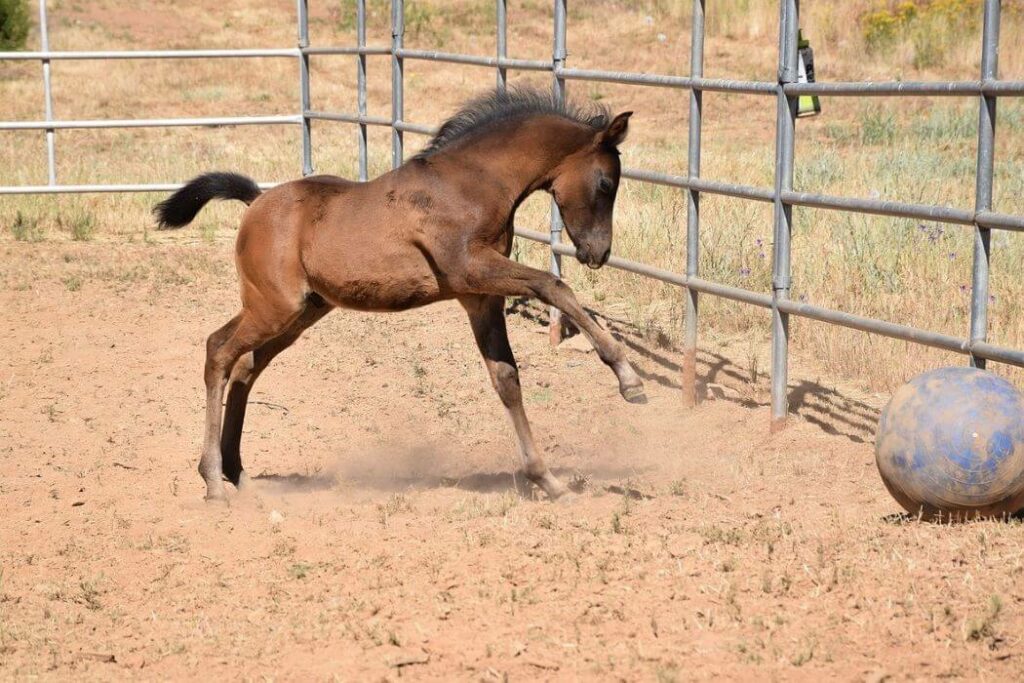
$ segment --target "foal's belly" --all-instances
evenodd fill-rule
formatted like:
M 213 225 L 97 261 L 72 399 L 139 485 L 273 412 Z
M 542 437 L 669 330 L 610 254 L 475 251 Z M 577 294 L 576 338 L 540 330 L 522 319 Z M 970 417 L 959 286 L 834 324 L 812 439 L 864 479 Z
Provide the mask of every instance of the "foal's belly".
M 325 240 L 302 255 L 310 287 L 334 305 L 346 308 L 368 311 L 400 311 L 425 305 L 450 297 L 422 253 L 414 245 L 364 239 L 360 240 Z
M 423 306 L 446 298 L 434 278 L 398 278 L 388 274 L 378 274 L 378 276 L 355 277 L 347 276 L 324 278 L 310 277 L 310 284 L 313 290 L 335 306 L 364 311 L 396 312 Z

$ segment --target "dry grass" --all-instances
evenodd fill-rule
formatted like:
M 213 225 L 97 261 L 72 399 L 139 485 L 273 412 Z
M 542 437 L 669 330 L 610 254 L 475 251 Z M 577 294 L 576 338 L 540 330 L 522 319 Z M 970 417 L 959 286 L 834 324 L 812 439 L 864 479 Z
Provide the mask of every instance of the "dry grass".
M 967 228 L 797 208 L 794 242 L 794 296 L 850 311 L 957 335 L 967 333 L 972 235 Z M 833 99 L 825 100 L 823 116 L 799 122 L 796 186 L 800 190 L 972 207 L 977 108 L 973 101 L 934 99 Z M 54 65 L 55 112 L 61 119 L 291 113 L 298 107 L 296 68 L 290 60 L 241 60 L 213 62 L 61 62 Z M 210 168 L 236 169 L 264 180 L 285 180 L 299 173 L 298 129 L 292 127 L 59 132 L 58 161 L 61 182 L 179 181 Z M 294 44 L 293 4 L 227 0 L 213 9 L 197 3 L 156 2 L 144 12 L 124 9 L 117 2 L 51 2 L 52 44 L 57 49 L 103 48 L 280 46 Z M 882 48 L 866 49 L 864 18 L 874 3 L 806 3 L 802 28 L 814 42 L 819 80 L 976 78 L 980 34 L 976 21 L 955 30 L 931 31 L 932 42 L 922 48 L 918 27 L 896 33 Z M 572 4 L 569 34 L 570 62 L 577 66 L 685 73 L 689 49 L 688 9 L 666 0 L 603 1 Z M 0 207 L 4 239 L 193 240 L 196 233 L 154 236 L 150 231 L 152 196 L 10 197 Z M 774 106 L 765 97 L 707 94 L 702 173 L 709 178 L 771 186 L 774 154 Z M 799 320 L 794 323 L 793 346 L 802 361 L 886 390 L 922 368 L 964 360 L 950 353 L 908 349 L 906 344 Z M 771 207 L 717 197 L 704 198 L 701 270 L 709 279 L 769 292 Z M 572 95 L 638 111 L 625 159 L 630 166 L 682 173 L 686 162 L 686 92 L 586 83 L 572 83 Z M 774 79 L 777 18 L 772 0 L 746 0 L 709 7 L 706 74 L 717 77 Z M 679 270 L 684 262 L 685 200 L 679 190 L 626 183 L 618 206 L 616 248 L 623 256 Z M 682 293 L 621 272 L 592 273 L 567 264 L 567 277 L 589 302 L 673 341 L 679 336 Z M 488 2 L 418 0 L 409 3 L 407 45 L 483 54 L 493 52 L 492 8 Z M 494 83 L 487 69 L 408 62 L 406 86 L 407 119 L 437 123 L 469 95 Z M 990 339 L 1005 345 L 1024 347 L 1024 281 L 1017 276 L 1024 254 L 1024 236 L 1001 232 L 994 235 Z M 1024 213 L 1024 106 L 1008 98 L 1000 102 L 995 206 L 998 211 Z M 45 183 L 45 147 L 40 133 L 4 133 L 0 153 L 0 183 Z M 702 307 L 704 344 L 740 335 L 766 341 L 766 313 L 705 297 Z M 322 57 L 313 61 L 313 101 L 316 109 L 354 111 L 355 68 L 350 58 Z M 510 53 L 541 59 L 550 52 L 549 4 L 529 0 L 510 7 Z M 7 65 L 0 82 L 3 119 L 40 119 L 43 113 L 38 64 Z M 355 132 L 345 124 L 316 124 L 313 132 L 317 170 L 355 176 Z M 351 2 L 311 3 L 314 44 L 352 44 Z M 197 233 L 207 240 L 231 238 L 238 207 L 224 206 L 202 213 Z M 370 114 L 389 112 L 390 77 L 387 59 L 370 58 Z M 386 171 L 391 150 L 387 130 L 371 129 L 371 171 Z M 387 44 L 387 4 L 370 2 L 370 43 Z M 1002 45 L 1015 45 L 1024 26 L 1016 3 L 1006 3 Z M 537 229 L 546 225 L 547 198 L 536 198 L 524 207 L 518 224 Z M 1000 67 L 1005 77 L 1022 77 L 1024 61 L 1020 50 L 1002 50 Z M 526 243 L 519 248 L 520 257 L 538 266 L 548 261 L 544 247 Z M 543 74 L 513 75 L 516 80 L 545 84 Z M 406 147 L 413 152 L 422 140 L 409 134 Z M 999 369 L 1020 380 L 1019 370 Z

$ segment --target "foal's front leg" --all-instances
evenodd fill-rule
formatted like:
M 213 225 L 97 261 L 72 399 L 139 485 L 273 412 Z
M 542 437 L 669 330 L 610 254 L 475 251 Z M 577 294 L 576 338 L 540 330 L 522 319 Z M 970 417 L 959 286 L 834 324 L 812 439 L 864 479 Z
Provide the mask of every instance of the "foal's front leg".
M 508 340 L 504 312 L 504 296 L 472 296 L 460 298 L 460 302 L 467 311 L 477 344 L 483 357 L 493 385 L 508 413 L 516 432 L 525 474 L 530 481 L 542 488 L 551 499 L 557 499 L 569 491 L 549 470 L 537 451 L 523 405 L 517 365 Z
M 565 313 L 588 338 L 603 362 L 614 370 L 619 382 L 619 389 L 622 396 L 631 403 L 646 403 L 646 397 L 641 379 L 627 359 L 623 347 L 585 312 L 569 286 L 549 273 L 515 262 L 490 249 L 481 249 L 468 257 L 466 266 L 468 287 L 476 293 L 503 296 L 533 296 Z

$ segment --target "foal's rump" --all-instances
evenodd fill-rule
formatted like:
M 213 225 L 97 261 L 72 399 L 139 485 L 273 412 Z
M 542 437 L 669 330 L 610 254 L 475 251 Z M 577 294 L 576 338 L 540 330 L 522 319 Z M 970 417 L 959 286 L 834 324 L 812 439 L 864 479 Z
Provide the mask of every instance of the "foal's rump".
M 181 228 L 189 224 L 206 204 L 213 199 L 236 199 L 250 206 L 263 192 L 251 178 L 232 172 L 209 172 L 196 177 L 154 207 L 159 227 L 163 229 Z M 267 192 L 279 201 L 286 197 L 293 202 L 305 203 L 306 207 L 316 205 L 322 216 L 327 199 L 357 184 L 336 176 L 320 175 L 284 183 Z
M 309 296 L 315 293 L 332 305 L 366 311 L 398 311 L 425 305 L 451 296 L 441 268 L 420 239 L 421 225 L 433 203 L 428 184 L 418 183 L 400 192 L 392 177 L 363 184 L 328 175 L 311 176 L 286 182 L 262 193 L 254 181 L 237 173 L 207 173 L 194 179 L 154 208 L 160 226 L 166 228 L 184 227 L 211 199 L 237 199 L 249 205 L 240 222 L 235 251 L 243 305 L 260 318 L 286 318 L 301 309 Z

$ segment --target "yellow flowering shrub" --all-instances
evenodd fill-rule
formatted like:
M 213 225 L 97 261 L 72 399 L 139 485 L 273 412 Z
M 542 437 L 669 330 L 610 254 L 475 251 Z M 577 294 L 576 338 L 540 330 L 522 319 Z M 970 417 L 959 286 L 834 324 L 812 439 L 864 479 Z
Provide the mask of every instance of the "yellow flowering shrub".
M 965 21 L 974 22 L 981 17 L 981 0 L 896 0 L 878 0 L 860 17 L 863 39 L 869 48 L 879 48 L 887 46 L 897 38 L 909 32 L 915 25 L 940 23 L 948 25 Z

